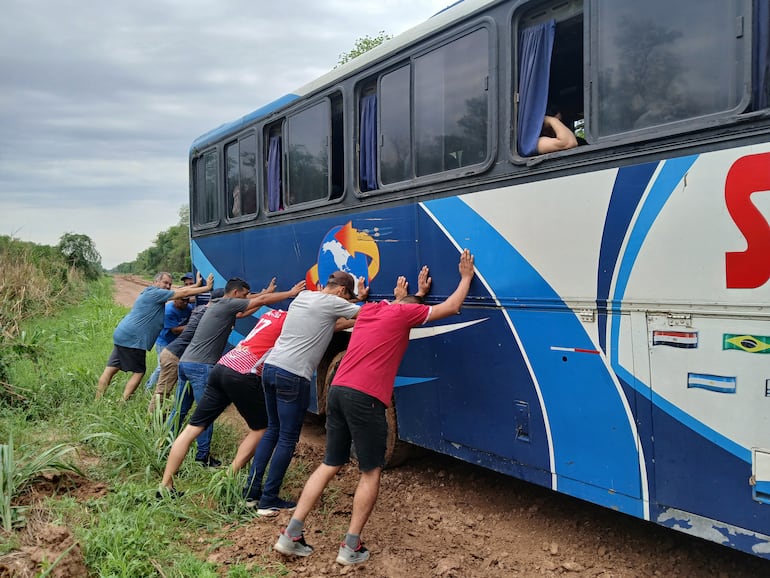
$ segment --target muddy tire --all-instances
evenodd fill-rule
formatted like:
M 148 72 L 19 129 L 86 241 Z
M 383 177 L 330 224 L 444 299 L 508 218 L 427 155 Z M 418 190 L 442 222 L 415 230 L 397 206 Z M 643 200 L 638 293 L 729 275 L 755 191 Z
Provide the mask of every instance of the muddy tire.
M 386 419 L 388 427 L 388 432 L 385 459 L 385 469 L 402 465 L 411 455 L 412 446 L 409 444 L 398 439 L 398 430 L 395 406 L 392 405 L 386 409 Z
M 318 416 L 325 416 L 328 392 L 335 374 L 346 351 L 343 350 L 336 354 L 329 362 L 324 379 L 321 385 L 317 390 L 317 396 Z

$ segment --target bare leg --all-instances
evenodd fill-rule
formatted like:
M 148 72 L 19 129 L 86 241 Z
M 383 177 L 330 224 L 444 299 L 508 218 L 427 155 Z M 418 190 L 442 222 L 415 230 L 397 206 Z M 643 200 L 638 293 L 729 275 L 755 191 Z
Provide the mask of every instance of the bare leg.
M 169 488 L 173 488 L 173 477 L 177 472 L 183 461 L 193 441 L 202 433 L 205 428 L 198 426 L 187 425 L 176 439 L 172 445 L 162 479 L 161 485 Z
M 360 535 L 373 509 L 378 496 L 380 484 L 381 468 L 376 468 L 367 472 L 362 472 L 354 497 L 353 504 L 353 509 L 348 534 L 355 535 Z
M 240 444 L 235 457 L 230 467 L 230 472 L 235 473 L 244 467 L 254 455 L 257 446 L 265 431 L 265 429 L 259 430 L 250 430 Z
M 295 512 L 292 514 L 292 518 L 304 522 L 307 515 L 315 505 L 326 487 L 331 480 L 340 470 L 342 466 L 329 466 L 325 464 L 321 464 L 313 473 L 307 481 L 298 502 Z
M 107 366 L 104 370 L 98 381 L 96 397 L 98 399 L 103 396 L 115 375 L 120 371 L 119 368 L 115 367 Z
M 145 373 L 133 373 L 126 383 L 123 394 L 123 400 L 127 401 L 138 387 Z

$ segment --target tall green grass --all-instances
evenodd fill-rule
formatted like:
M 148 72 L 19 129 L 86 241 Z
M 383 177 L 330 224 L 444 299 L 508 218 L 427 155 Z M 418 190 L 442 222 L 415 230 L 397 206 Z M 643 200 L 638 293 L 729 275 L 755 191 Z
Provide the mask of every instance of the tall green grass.
M 243 563 L 234 562 L 225 570 L 205 561 L 205 554 L 229 538 L 223 528 L 249 522 L 255 516 L 240 497 L 246 474 L 202 468 L 189 455 L 177 474 L 177 485 L 187 492 L 180 500 L 157 499 L 155 495 L 172 440 L 162 410 L 151 416 L 147 411 L 149 395 L 141 386 L 132 399 L 124 403 L 120 397 L 127 375 L 119 372 L 103 398 L 95 400 L 97 381 L 112 348 L 112 331 L 128 309 L 114 304 L 112 279 L 106 277 L 88 284 L 44 250 L 0 239 L 0 354 L 0 524 L 6 531 L 0 538 L 0 555 L 19 547 L 26 510 L 19 498 L 38 482 L 40 474 L 56 471 L 78 471 L 81 493 L 37 499 L 31 505 L 57 523 L 70 527 L 81 546 L 89 572 L 94 576 L 131 577 L 284 576 L 289 572 L 283 565 L 272 561 L 268 553 Z M 225 422 L 216 423 L 211 451 L 226 463 L 234 457 L 241 431 Z M 307 472 L 291 468 L 286 480 L 287 492 L 298 495 Z M 75 495 L 88 495 L 88 484 L 105 484 L 108 492 L 98 491 L 86 500 Z M 50 573 L 56 564 L 39 569 L 42 574 Z M 155 355 L 148 354 L 149 370 Z
M 108 486 L 107 495 L 81 500 L 68 496 L 52 497 L 34 507 L 45 507 L 55 521 L 71 528 L 82 548 L 87 567 L 94 576 L 142 577 L 243 576 L 272 577 L 287 575 L 287 569 L 266 555 L 243 563 L 233 562 L 226 571 L 205 561 L 205 553 L 227 538 L 221 528 L 249 522 L 255 514 L 245 506 L 240 493 L 246 474 L 201 468 L 189 454 L 177 476 L 177 485 L 187 493 L 180 500 L 157 500 L 155 495 L 171 441 L 162 412 L 148 414 L 149 395 L 142 386 L 128 403 L 120 399 L 126 375 L 120 372 L 102 400 L 95 400 L 96 383 L 112 347 L 112 330 L 127 310 L 112 301 L 112 282 L 108 277 L 86 286 L 77 305 L 62 304 L 50 314 L 35 316 L 20 325 L 34 354 L 17 356 L 8 363 L 7 376 L 19 398 L 0 395 L 0 442 L 13 438 L 15 445 L 36 449 L 41 455 L 67 447 L 78 447 L 79 461 L 73 462 L 92 483 L 101 482 Z M 227 464 L 234 456 L 241 433 L 227 423 L 216 422 L 211 451 Z M 287 476 L 287 491 L 297 495 L 305 478 Z M 13 526 L 24 523 L 18 512 L 7 515 Z M 15 543 L 13 538 L 0 551 L 7 551 Z
M 12 436 L 6 444 L 0 444 L 0 524 L 5 531 L 11 531 L 14 527 L 23 525 L 26 506 L 17 505 L 16 501 L 23 492 L 32 485 L 35 480 L 45 474 L 67 472 L 81 473 L 79 469 L 71 462 L 63 459 L 75 449 L 66 444 L 58 444 L 42 449 L 27 446 L 15 449 Z

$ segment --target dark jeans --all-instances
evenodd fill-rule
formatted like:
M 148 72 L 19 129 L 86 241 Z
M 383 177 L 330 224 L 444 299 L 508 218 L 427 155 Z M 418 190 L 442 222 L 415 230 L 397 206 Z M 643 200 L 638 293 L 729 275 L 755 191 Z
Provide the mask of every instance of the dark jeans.
M 305 414 L 309 405 L 310 391 L 310 381 L 304 378 L 274 366 L 265 364 L 262 377 L 268 420 L 268 426 L 255 451 L 244 495 L 247 499 L 258 499 L 261 494 L 260 507 L 271 507 L 278 496 L 282 482 L 299 438 Z M 270 466 L 263 488 L 261 483 L 269 462 Z
M 178 434 L 179 430 L 192 406 L 193 401 L 200 404 L 204 393 L 209 373 L 213 366 L 209 364 L 186 362 L 180 362 L 178 369 L 178 381 L 175 402 L 168 421 L 169 427 L 174 429 L 174 434 Z M 210 424 L 197 438 L 197 444 L 196 459 L 201 460 L 205 459 L 209 452 L 211 440 L 213 433 L 213 424 Z M 188 380 L 192 389 L 186 387 Z

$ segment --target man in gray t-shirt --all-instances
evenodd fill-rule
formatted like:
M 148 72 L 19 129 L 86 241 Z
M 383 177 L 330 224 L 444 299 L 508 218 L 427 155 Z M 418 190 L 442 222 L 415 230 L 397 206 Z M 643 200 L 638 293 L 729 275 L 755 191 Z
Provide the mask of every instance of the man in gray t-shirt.
M 223 353 L 228 338 L 236 319 L 250 315 L 262 306 L 276 303 L 295 296 L 304 289 L 305 281 L 298 282 L 290 291 L 276 292 L 274 278 L 266 290 L 258 294 L 251 294 L 249 285 L 243 279 L 233 278 L 226 283 L 224 298 L 211 300 L 196 329 L 189 344 L 179 360 L 176 400 L 168 421 L 176 433 L 191 407 L 193 399 L 199 404 L 202 398 L 211 368 L 215 365 Z M 196 461 L 206 466 L 218 467 L 222 463 L 210 455 L 209 450 L 213 426 L 205 430 L 197 439 Z M 192 393 L 185 386 L 189 380 Z M 178 417 L 175 408 L 179 408 Z
M 350 273 L 335 271 L 322 291 L 302 291 L 291 304 L 281 333 L 265 362 L 262 379 L 268 416 L 268 426 L 255 452 L 244 494 L 248 505 L 258 505 L 258 513 L 263 516 L 277 515 L 280 509 L 291 508 L 296 504 L 279 499 L 278 493 L 296 445 L 309 402 L 310 380 L 333 335 L 335 324 L 339 318 L 353 319 L 357 316 L 359 308 L 350 301 L 364 300 L 369 296 L 362 277 L 358 281 L 358 295 L 356 296 L 354 278 Z M 261 483 L 269 462 L 271 466 L 263 489 Z

